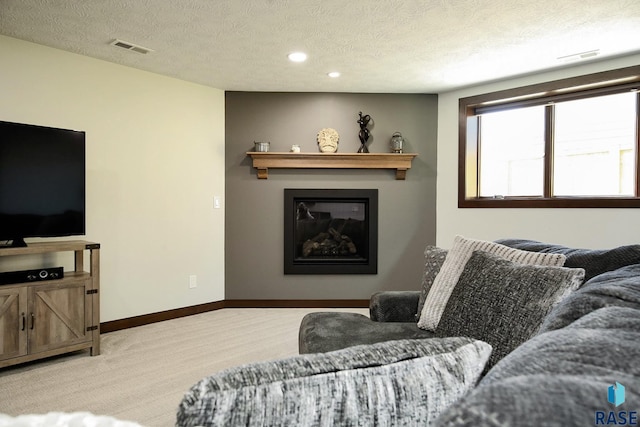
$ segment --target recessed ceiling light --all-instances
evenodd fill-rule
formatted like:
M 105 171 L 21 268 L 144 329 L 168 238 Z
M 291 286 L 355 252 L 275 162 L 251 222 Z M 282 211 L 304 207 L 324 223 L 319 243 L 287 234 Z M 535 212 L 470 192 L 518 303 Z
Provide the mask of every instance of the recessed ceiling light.
M 340 76 L 341 75 L 340 72 L 334 71 L 333 72 L 329 72 L 327 75 L 332 78 L 336 78 Z
M 289 60 L 291 60 L 293 62 L 304 62 L 307 58 L 307 54 L 306 54 L 303 52 L 293 52 L 288 55 Z

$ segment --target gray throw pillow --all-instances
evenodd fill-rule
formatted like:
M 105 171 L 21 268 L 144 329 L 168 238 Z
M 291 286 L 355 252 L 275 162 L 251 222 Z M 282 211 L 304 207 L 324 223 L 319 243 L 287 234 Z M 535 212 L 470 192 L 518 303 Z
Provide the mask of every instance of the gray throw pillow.
M 429 245 L 425 248 L 424 255 L 424 266 L 421 285 L 421 291 L 419 299 L 416 317 L 416 321 L 418 321 L 427 297 L 432 285 L 444 262 L 448 251 L 438 247 Z
M 491 347 L 481 341 L 460 337 L 446 339 L 402 340 L 352 347 L 334 352 L 304 355 L 268 362 L 262 362 L 229 369 L 203 379 L 188 390 L 179 407 L 176 426 L 246 426 L 371 425 L 428 425 L 447 407 L 457 400 L 475 385 L 491 352 Z
M 519 264 L 482 251 L 475 251 L 467 263 L 450 297 L 436 332 L 436 336 L 466 336 L 485 341 L 492 345 L 493 352 L 487 365 L 488 369 L 522 343 L 537 333 L 545 317 L 554 305 L 580 286 L 584 277 L 584 270 L 560 267 Z
M 453 246 L 448 252 L 444 262 L 434 281 L 428 294 L 417 324 L 419 328 L 431 331 L 436 330 L 451 294 L 467 262 L 474 251 L 479 250 L 494 254 L 508 260 L 523 264 L 562 266 L 566 259 L 564 255 L 532 252 L 512 248 L 493 242 L 467 238 L 457 235 L 454 240 Z

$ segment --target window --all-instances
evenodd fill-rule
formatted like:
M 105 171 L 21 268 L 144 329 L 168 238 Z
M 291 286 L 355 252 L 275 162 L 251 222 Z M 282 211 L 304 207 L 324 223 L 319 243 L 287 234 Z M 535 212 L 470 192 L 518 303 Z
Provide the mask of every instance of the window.
M 459 207 L 640 207 L 640 133 L 638 129 L 640 121 L 640 66 L 628 68 L 460 99 L 459 182 Z

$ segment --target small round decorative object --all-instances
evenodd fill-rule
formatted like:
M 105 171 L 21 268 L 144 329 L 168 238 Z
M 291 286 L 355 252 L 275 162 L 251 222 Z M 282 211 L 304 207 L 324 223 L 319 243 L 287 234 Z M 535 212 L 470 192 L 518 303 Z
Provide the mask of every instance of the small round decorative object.
M 254 141 L 255 149 L 254 147 L 255 152 L 269 152 L 270 142 L 262 142 Z
M 293 153 L 300 153 L 301 150 L 299 145 L 295 145 L 295 144 L 291 146 L 291 150 L 289 150 Z
M 403 148 L 404 140 L 400 132 L 394 132 L 391 138 L 390 143 L 391 152 L 396 153 L 403 153 Z
M 339 134 L 335 129 L 329 128 L 324 128 L 319 131 L 317 135 L 317 140 L 319 147 L 320 151 L 324 153 L 335 153 L 338 148 L 339 138 Z

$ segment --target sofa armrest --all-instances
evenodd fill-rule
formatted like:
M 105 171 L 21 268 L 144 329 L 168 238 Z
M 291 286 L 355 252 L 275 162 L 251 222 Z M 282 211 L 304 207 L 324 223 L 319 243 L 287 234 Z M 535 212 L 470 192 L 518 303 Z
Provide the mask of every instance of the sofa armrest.
M 371 320 L 379 322 L 417 322 L 417 308 L 420 295 L 420 291 L 384 291 L 373 294 L 371 298 L 369 307 Z

